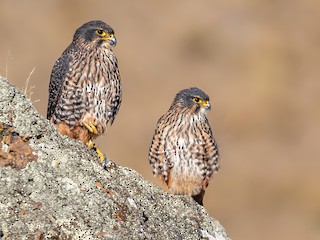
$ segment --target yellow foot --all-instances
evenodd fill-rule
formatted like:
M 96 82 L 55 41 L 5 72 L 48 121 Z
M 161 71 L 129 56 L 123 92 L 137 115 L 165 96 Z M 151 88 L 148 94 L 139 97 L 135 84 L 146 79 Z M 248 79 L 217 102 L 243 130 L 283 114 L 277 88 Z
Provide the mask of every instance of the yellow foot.
M 98 134 L 98 131 L 95 124 L 91 122 L 88 122 L 82 121 L 82 123 L 86 128 L 87 129 L 91 132 L 95 134 Z

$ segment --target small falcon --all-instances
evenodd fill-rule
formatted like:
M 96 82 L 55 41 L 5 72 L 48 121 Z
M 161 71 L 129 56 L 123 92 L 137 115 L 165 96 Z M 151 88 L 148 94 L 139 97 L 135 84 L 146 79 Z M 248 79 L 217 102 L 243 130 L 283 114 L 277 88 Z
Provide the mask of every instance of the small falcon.
M 219 167 L 219 155 L 218 148 L 208 121 L 206 115 L 211 108 L 208 95 L 198 88 L 189 88 L 179 92 L 174 99 L 169 109 L 159 120 L 156 127 L 149 153 L 149 161 L 153 168 L 153 174 L 165 182 L 169 189 L 174 194 L 180 194 L 192 196 L 199 204 L 203 205 L 203 198 L 210 179 L 213 173 L 218 171 Z

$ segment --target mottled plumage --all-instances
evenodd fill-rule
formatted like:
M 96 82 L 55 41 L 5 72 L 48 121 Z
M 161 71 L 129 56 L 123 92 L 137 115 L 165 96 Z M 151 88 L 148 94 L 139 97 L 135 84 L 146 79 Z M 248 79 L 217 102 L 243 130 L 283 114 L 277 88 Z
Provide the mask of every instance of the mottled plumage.
M 113 29 L 108 25 L 101 21 L 92 21 L 86 23 L 76 30 L 72 42 L 62 54 L 60 58 L 55 62 L 51 75 L 49 90 L 49 97 L 47 113 L 47 118 L 54 123 L 61 133 L 69 136 L 87 143 L 92 139 L 104 133 L 107 127 L 112 124 L 121 104 L 122 94 L 119 70 L 116 56 L 112 50 L 116 44 L 116 40 Z
M 153 168 L 153 174 L 160 177 L 167 185 L 171 192 L 175 194 L 182 194 L 192 196 L 196 201 L 202 205 L 204 193 L 212 174 L 219 169 L 218 159 L 219 155 L 217 145 L 215 141 L 208 121 L 206 115 L 211 106 L 209 102 L 209 97 L 204 92 L 197 88 L 191 88 L 180 91 L 176 96 L 170 108 L 158 121 L 149 152 L 149 161 Z

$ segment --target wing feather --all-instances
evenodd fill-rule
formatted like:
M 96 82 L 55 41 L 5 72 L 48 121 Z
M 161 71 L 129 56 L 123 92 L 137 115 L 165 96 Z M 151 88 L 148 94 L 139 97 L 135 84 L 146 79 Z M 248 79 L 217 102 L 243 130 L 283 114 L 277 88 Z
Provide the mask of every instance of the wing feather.
M 49 90 L 48 106 L 47 111 L 47 119 L 50 119 L 54 113 L 59 99 L 61 95 L 62 91 L 63 82 L 64 82 L 71 62 L 73 58 L 68 48 L 55 63 L 52 70 L 50 79 Z

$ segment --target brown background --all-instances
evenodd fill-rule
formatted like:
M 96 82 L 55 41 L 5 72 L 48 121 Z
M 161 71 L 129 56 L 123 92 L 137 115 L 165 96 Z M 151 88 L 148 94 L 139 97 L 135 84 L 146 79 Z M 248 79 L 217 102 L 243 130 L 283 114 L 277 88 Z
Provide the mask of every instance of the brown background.
M 118 42 L 115 52 L 118 56 L 124 91 L 123 103 L 115 123 L 105 136 L 99 138 L 98 145 L 109 157 L 119 164 L 133 168 L 149 180 L 159 184 L 152 176 L 147 157 L 151 139 L 157 120 L 168 108 L 175 94 L 181 89 L 196 86 L 204 90 L 212 98 L 213 108 L 208 117 L 213 128 L 221 150 L 221 169 L 207 190 L 205 205 L 210 214 L 221 222 L 233 239 L 320 239 L 320 192 L 319 188 L 320 150 L 319 142 L 320 130 L 320 82 L 319 78 L 320 70 L 320 2 L 315 0 L 265 1 L 246 0 L 196 1 L 183 0 L 175 1 L 164 0 L 160 1 L 34 1 L 0 0 L 0 74 L 9 78 L 12 83 L 24 90 L 30 73 L 35 69 L 30 78 L 27 93 L 40 113 L 45 117 L 49 79 L 53 64 L 70 42 L 76 28 L 89 20 L 100 19 L 108 23 L 115 29 Z

